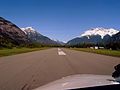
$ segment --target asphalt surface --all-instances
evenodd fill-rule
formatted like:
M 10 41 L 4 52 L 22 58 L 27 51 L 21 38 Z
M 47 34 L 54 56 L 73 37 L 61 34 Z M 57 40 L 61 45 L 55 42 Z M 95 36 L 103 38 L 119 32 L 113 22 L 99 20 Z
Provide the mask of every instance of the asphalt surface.
M 107 75 L 111 75 L 114 69 L 112 68 L 116 65 L 120 63 L 120 58 L 102 55 L 101 55 L 90 53 L 65 49 L 51 48 L 53 49 L 50 49 L 38 51 L 27 53 L 16 55 L 4 57 L 0 57 L 0 90 L 30 90 L 39 86 L 44 85 L 50 82 L 61 78 L 65 76 L 77 74 L 92 74 Z

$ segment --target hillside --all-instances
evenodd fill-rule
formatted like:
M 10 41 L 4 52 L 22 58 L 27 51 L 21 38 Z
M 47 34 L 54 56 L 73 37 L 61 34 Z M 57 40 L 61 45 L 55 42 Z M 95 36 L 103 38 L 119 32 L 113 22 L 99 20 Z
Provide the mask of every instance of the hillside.
M 24 44 L 28 42 L 27 37 L 23 31 L 17 26 L 11 22 L 1 17 L 0 18 L 0 47 L 5 47 L 9 45 L 11 46 L 11 45 L 15 46 L 13 45 L 19 45 Z
M 30 42 L 35 43 L 39 43 L 45 45 L 59 45 L 61 44 L 49 38 L 48 37 L 41 34 L 36 30 L 34 28 L 30 27 L 25 27 L 27 28 L 21 28 L 21 31 L 22 29 L 28 38 Z
M 77 37 L 67 42 L 67 45 L 75 45 L 84 43 L 89 44 L 87 43 L 92 44 L 104 44 L 104 45 L 108 43 L 109 40 L 110 42 L 111 37 L 119 32 L 120 31 L 110 28 L 111 29 L 101 28 L 94 28 L 89 30 L 88 30 L 84 32 L 84 33 L 79 36 L 81 37 Z

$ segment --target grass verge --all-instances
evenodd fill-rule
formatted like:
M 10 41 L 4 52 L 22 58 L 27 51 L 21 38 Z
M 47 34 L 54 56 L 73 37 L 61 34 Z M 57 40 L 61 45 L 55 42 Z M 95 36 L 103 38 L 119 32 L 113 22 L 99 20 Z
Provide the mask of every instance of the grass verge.
M 113 56 L 118 57 L 120 57 L 120 51 L 116 50 L 112 50 L 102 49 L 94 50 L 96 49 L 84 48 L 71 48 L 71 49 L 79 51 L 89 52 L 94 53 L 105 55 Z
M 41 50 L 48 49 L 48 47 L 43 47 L 41 48 L 20 48 L 6 49 L 1 49 L 0 52 L 0 57 L 12 55 L 23 53 L 25 53 L 35 51 Z

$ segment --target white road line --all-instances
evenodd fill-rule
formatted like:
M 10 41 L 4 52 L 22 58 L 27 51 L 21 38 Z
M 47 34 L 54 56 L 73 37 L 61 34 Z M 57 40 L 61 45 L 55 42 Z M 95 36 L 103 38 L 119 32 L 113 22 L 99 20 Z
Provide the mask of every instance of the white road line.
M 61 51 L 60 47 L 59 49 L 58 47 L 58 51 Z
M 64 53 L 59 47 L 58 49 L 58 55 L 66 55 L 65 51 Z

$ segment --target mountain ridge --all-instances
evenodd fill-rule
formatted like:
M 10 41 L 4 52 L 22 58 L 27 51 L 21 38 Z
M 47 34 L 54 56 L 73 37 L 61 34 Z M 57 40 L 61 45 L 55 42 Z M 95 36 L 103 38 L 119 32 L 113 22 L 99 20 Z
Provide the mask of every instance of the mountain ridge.
M 0 18 L 0 48 L 6 47 L 9 48 L 23 46 L 28 46 L 33 44 L 42 45 L 54 46 L 55 45 L 59 45 L 61 44 L 57 42 L 52 40 L 46 36 L 43 35 L 36 31 L 34 28 L 30 27 L 22 28 L 22 29 L 20 28 L 16 25 L 10 21 L 5 19 L 1 17 Z
M 21 28 L 21 30 L 23 30 L 27 36 L 30 41 L 42 44 L 46 44 L 57 45 L 62 45 L 61 42 L 56 41 L 49 38 L 48 37 L 41 34 L 36 30 L 32 27 L 24 27 L 26 28 Z
M 112 28 L 107 29 L 109 28 L 105 29 L 107 28 L 92 28 L 94 29 L 90 29 L 86 31 L 78 37 L 72 39 L 68 41 L 66 45 L 74 45 L 82 43 L 87 43 L 98 44 L 102 43 L 103 44 L 109 43 L 107 42 L 110 41 L 111 37 L 119 32 L 120 31 Z

